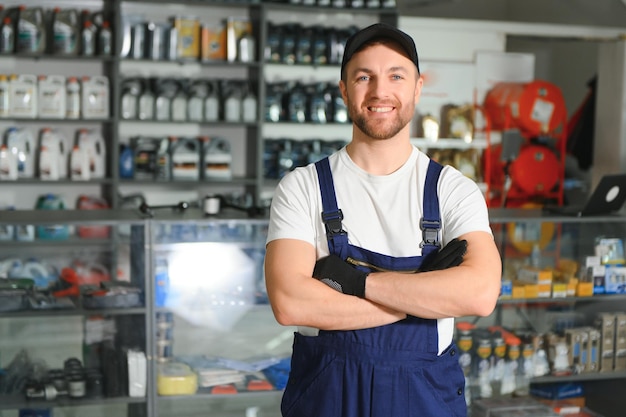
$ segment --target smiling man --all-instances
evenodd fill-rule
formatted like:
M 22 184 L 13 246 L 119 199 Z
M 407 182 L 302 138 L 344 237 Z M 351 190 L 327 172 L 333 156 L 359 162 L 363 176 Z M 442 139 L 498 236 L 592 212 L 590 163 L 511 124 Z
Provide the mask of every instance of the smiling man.
M 410 143 L 410 122 L 422 88 L 417 51 L 412 37 L 390 25 L 374 24 L 354 34 L 346 43 L 339 85 L 353 123 L 352 138 L 348 145 L 329 157 L 291 172 L 279 183 L 272 201 L 265 264 L 266 286 L 275 317 L 280 324 L 299 326 L 294 336 L 291 370 L 281 407 L 283 417 L 465 417 L 464 380 L 453 339 L 454 317 L 491 315 L 500 289 L 501 260 L 491 233 L 485 199 L 475 183 L 450 166 L 442 167 Z

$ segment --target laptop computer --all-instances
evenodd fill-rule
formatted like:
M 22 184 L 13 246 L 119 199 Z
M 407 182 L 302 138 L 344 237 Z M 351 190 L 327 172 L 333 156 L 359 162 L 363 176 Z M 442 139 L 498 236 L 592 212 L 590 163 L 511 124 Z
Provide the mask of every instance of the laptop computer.
M 583 217 L 581 216 L 589 216 L 610 214 L 619 211 L 626 200 L 626 174 L 615 174 L 603 176 L 591 195 L 583 206 L 545 206 L 544 211 L 554 214 Z

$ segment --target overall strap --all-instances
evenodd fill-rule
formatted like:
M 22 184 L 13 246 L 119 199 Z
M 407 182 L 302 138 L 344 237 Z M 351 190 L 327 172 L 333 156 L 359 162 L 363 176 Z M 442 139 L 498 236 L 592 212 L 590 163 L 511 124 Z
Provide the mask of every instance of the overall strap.
M 344 258 L 347 254 L 347 249 L 348 243 L 347 232 L 343 230 L 342 225 L 343 215 L 341 209 L 338 208 L 332 175 L 328 157 L 325 157 L 315 163 L 321 192 L 323 210 L 321 216 L 326 228 L 327 239 L 330 253 Z
M 431 247 L 437 249 L 441 246 L 439 239 L 439 232 L 441 229 L 441 220 L 439 208 L 439 202 L 437 188 L 438 180 L 443 166 L 433 160 L 430 160 L 425 181 L 423 197 L 423 217 L 421 220 L 421 226 L 423 233 L 423 240 L 420 247 Z

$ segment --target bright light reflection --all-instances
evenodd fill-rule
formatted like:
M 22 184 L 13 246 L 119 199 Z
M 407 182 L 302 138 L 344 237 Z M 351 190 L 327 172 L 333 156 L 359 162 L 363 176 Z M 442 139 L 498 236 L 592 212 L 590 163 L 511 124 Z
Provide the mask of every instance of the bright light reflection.
M 208 242 L 201 243 L 177 244 L 173 250 L 167 254 L 169 278 L 169 291 L 167 306 L 194 324 L 228 331 L 252 306 L 254 301 L 256 273 L 255 262 L 234 244 Z

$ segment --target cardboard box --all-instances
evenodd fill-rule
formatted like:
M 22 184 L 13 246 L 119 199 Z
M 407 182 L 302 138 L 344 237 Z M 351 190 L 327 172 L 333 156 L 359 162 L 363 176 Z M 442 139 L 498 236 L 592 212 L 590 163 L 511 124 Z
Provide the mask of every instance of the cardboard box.
M 626 293 L 626 266 L 620 265 L 605 265 L 604 288 L 604 292 L 607 294 L 615 294 L 617 293 L 622 294 Z
M 586 359 L 586 353 L 583 357 L 583 335 L 587 333 L 578 328 L 565 329 L 565 337 L 568 350 L 568 358 L 574 372 L 578 373 L 584 369 L 584 362 Z
M 615 347 L 616 351 L 626 349 L 626 313 L 620 313 L 615 314 L 616 321 L 615 334 Z
M 587 331 L 588 336 L 587 349 L 587 360 L 585 364 L 584 372 L 596 372 L 599 370 L 600 362 L 600 343 L 601 335 L 599 329 L 589 327 Z
M 616 352 L 614 364 L 614 370 L 617 371 L 622 371 L 626 370 L 626 349 L 622 350 L 617 350 Z
M 202 24 L 201 28 L 200 43 L 200 58 L 202 62 L 215 61 L 222 61 L 226 60 L 227 56 L 226 33 L 224 25 L 218 24 L 214 25 Z
M 556 282 L 552 284 L 552 297 L 555 298 L 564 298 L 568 296 L 568 285 L 569 284 L 565 283 Z
M 576 293 L 577 297 L 587 297 L 592 296 L 594 295 L 594 291 L 595 289 L 592 282 L 579 282 L 577 286 Z
M 199 58 L 200 48 L 200 25 L 199 21 L 196 17 L 188 16 L 175 16 L 173 25 L 176 30 L 178 35 L 177 44 L 177 58 L 184 60 L 196 60 Z
M 525 294 L 525 298 L 531 299 L 534 298 L 538 298 L 539 296 L 539 286 L 535 284 L 526 284 L 525 286 L 524 284 Z
M 577 278 L 571 278 L 567 283 L 567 296 L 570 297 L 576 296 L 577 289 L 579 281 Z
M 614 368 L 615 346 L 615 339 L 616 317 L 616 313 L 599 313 L 596 318 L 595 323 L 597 329 L 599 329 L 600 336 L 599 345 L 599 372 L 612 372 Z
M 552 270 L 546 269 L 541 269 L 528 266 L 524 266 L 518 270 L 518 273 L 517 277 L 519 281 L 531 284 L 552 284 L 553 278 L 553 274 Z
M 540 298 L 550 298 L 552 294 L 552 284 L 547 283 L 549 284 L 538 284 L 536 285 L 537 291 L 537 297 Z
M 510 296 L 514 299 L 522 299 L 526 298 L 526 286 L 518 283 L 514 283 L 512 289 L 512 296 Z
M 606 269 L 604 265 L 595 265 L 587 268 L 586 281 L 593 283 L 593 294 L 604 294 L 605 290 L 604 282 L 605 282 Z

